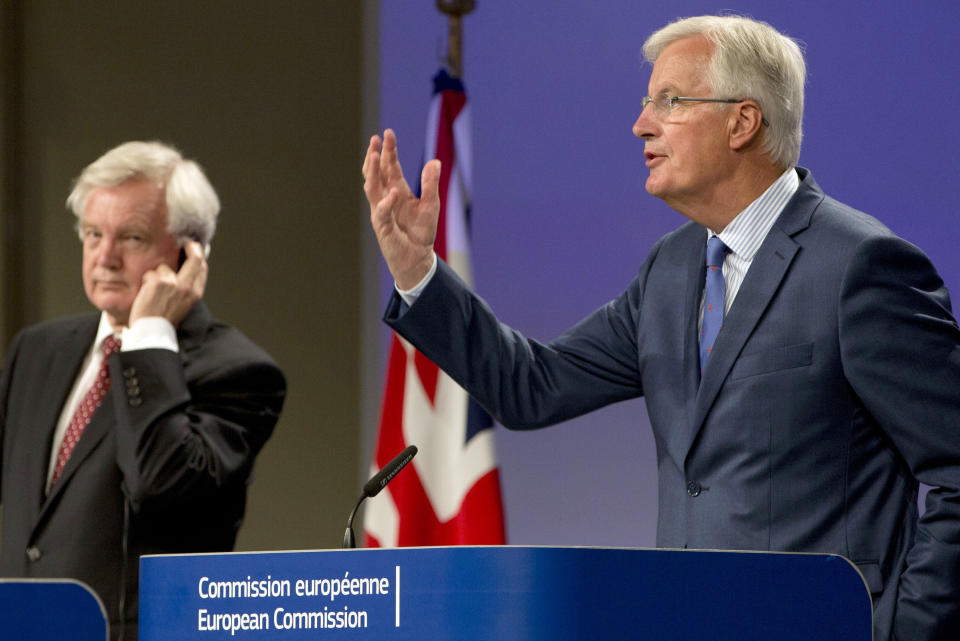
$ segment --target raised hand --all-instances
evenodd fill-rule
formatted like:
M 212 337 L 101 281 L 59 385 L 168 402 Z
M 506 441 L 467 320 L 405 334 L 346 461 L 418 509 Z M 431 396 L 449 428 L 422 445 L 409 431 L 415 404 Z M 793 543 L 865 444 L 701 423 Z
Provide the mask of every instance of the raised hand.
M 189 240 L 184 244 L 185 260 L 179 270 L 175 273 L 166 263 L 144 273 L 139 291 L 133 303 L 128 323 L 131 327 L 137 319 L 145 317 L 163 317 L 176 327 L 203 295 L 207 278 L 208 268 L 203 249 L 199 242 Z
M 436 234 L 440 204 L 438 187 L 441 167 L 439 160 L 432 160 L 424 166 L 421 176 L 421 198 L 417 198 L 410 189 L 404 177 L 397 153 L 396 135 L 390 128 L 384 131 L 383 143 L 377 135 L 371 138 L 363 166 L 364 190 L 370 206 L 371 220 L 381 251 L 398 287 L 408 290 L 418 284 L 428 273 L 433 261 L 433 247 Z

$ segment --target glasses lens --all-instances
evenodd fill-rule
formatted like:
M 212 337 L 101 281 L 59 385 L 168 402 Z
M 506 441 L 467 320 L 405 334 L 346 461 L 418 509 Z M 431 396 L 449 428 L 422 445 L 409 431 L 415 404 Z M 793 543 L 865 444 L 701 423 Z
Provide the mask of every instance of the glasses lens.
M 641 112 L 649 105 L 652 105 L 653 111 L 657 118 L 662 118 L 670 114 L 672 104 L 669 97 L 664 96 L 653 98 L 649 96 L 642 97 L 641 106 Z

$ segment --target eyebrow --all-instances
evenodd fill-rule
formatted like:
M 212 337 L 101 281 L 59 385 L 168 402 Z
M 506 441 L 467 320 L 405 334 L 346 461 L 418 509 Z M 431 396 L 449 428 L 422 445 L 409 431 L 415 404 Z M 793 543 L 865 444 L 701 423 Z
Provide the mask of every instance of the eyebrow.
M 116 236 L 133 233 L 140 236 L 151 236 L 151 231 L 148 226 L 140 224 L 136 222 L 129 222 L 123 224 L 115 229 Z M 82 231 L 93 230 L 100 230 L 101 226 L 95 223 L 85 221 L 81 221 L 78 228 Z

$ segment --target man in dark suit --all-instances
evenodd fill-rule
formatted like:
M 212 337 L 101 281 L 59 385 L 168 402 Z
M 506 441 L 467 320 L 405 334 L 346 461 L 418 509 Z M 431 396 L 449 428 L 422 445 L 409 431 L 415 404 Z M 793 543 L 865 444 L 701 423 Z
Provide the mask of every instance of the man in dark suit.
M 212 237 L 219 208 L 218 198 L 200 168 L 166 145 L 133 141 L 115 148 L 84 169 L 67 202 L 76 215 L 83 248 L 83 282 L 88 299 L 100 311 L 42 323 L 20 331 L 8 350 L 0 387 L 0 429 L 2 433 L 2 541 L 0 575 L 11 577 L 70 577 L 92 586 L 104 603 L 113 639 L 136 639 L 139 555 L 159 553 L 225 551 L 232 549 L 242 518 L 254 461 L 278 419 L 285 393 L 285 378 L 269 355 L 236 330 L 214 319 L 202 301 L 207 273 L 205 251 Z
M 393 131 L 372 138 L 363 169 L 373 228 L 398 288 L 384 315 L 388 323 L 453 377 L 509 428 L 532 428 L 564 420 L 618 400 L 644 395 L 657 444 L 659 484 L 658 546 L 823 552 L 845 555 L 859 567 L 873 596 L 875 639 L 955 640 L 960 629 L 960 334 L 942 281 L 924 254 L 873 219 L 824 195 L 808 170 L 796 167 L 800 147 L 805 65 L 798 45 L 769 26 L 746 18 L 705 16 L 673 22 L 648 38 L 643 51 L 654 68 L 633 134 L 642 139 L 649 173 L 646 189 L 692 220 L 657 242 L 627 291 L 548 345 L 529 340 L 504 325 L 432 252 L 438 209 L 438 161 L 428 162 L 421 177 L 423 198 L 414 198 L 401 173 Z M 919 481 L 931 486 L 922 518 L 916 504 Z

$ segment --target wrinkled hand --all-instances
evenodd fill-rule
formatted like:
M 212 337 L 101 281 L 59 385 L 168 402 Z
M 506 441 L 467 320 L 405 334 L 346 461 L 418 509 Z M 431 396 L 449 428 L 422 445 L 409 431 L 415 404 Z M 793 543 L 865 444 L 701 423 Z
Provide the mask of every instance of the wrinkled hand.
M 133 303 L 128 323 L 131 328 L 137 319 L 148 317 L 164 317 L 176 328 L 190 310 L 203 296 L 208 273 L 208 267 L 202 246 L 198 241 L 188 240 L 183 247 L 187 258 L 176 273 L 166 263 L 144 273 L 139 291 Z
M 396 135 L 388 128 L 384 133 L 382 148 L 379 136 L 372 136 L 363 165 L 364 189 L 371 210 L 371 223 L 377 237 L 382 254 L 398 286 L 402 289 L 410 289 L 417 285 L 428 273 L 433 261 L 433 246 L 436 234 L 440 205 L 438 188 L 441 166 L 439 160 L 432 160 L 424 166 L 421 176 L 421 198 L 416 198 L 405 180 L 398 158 Z

